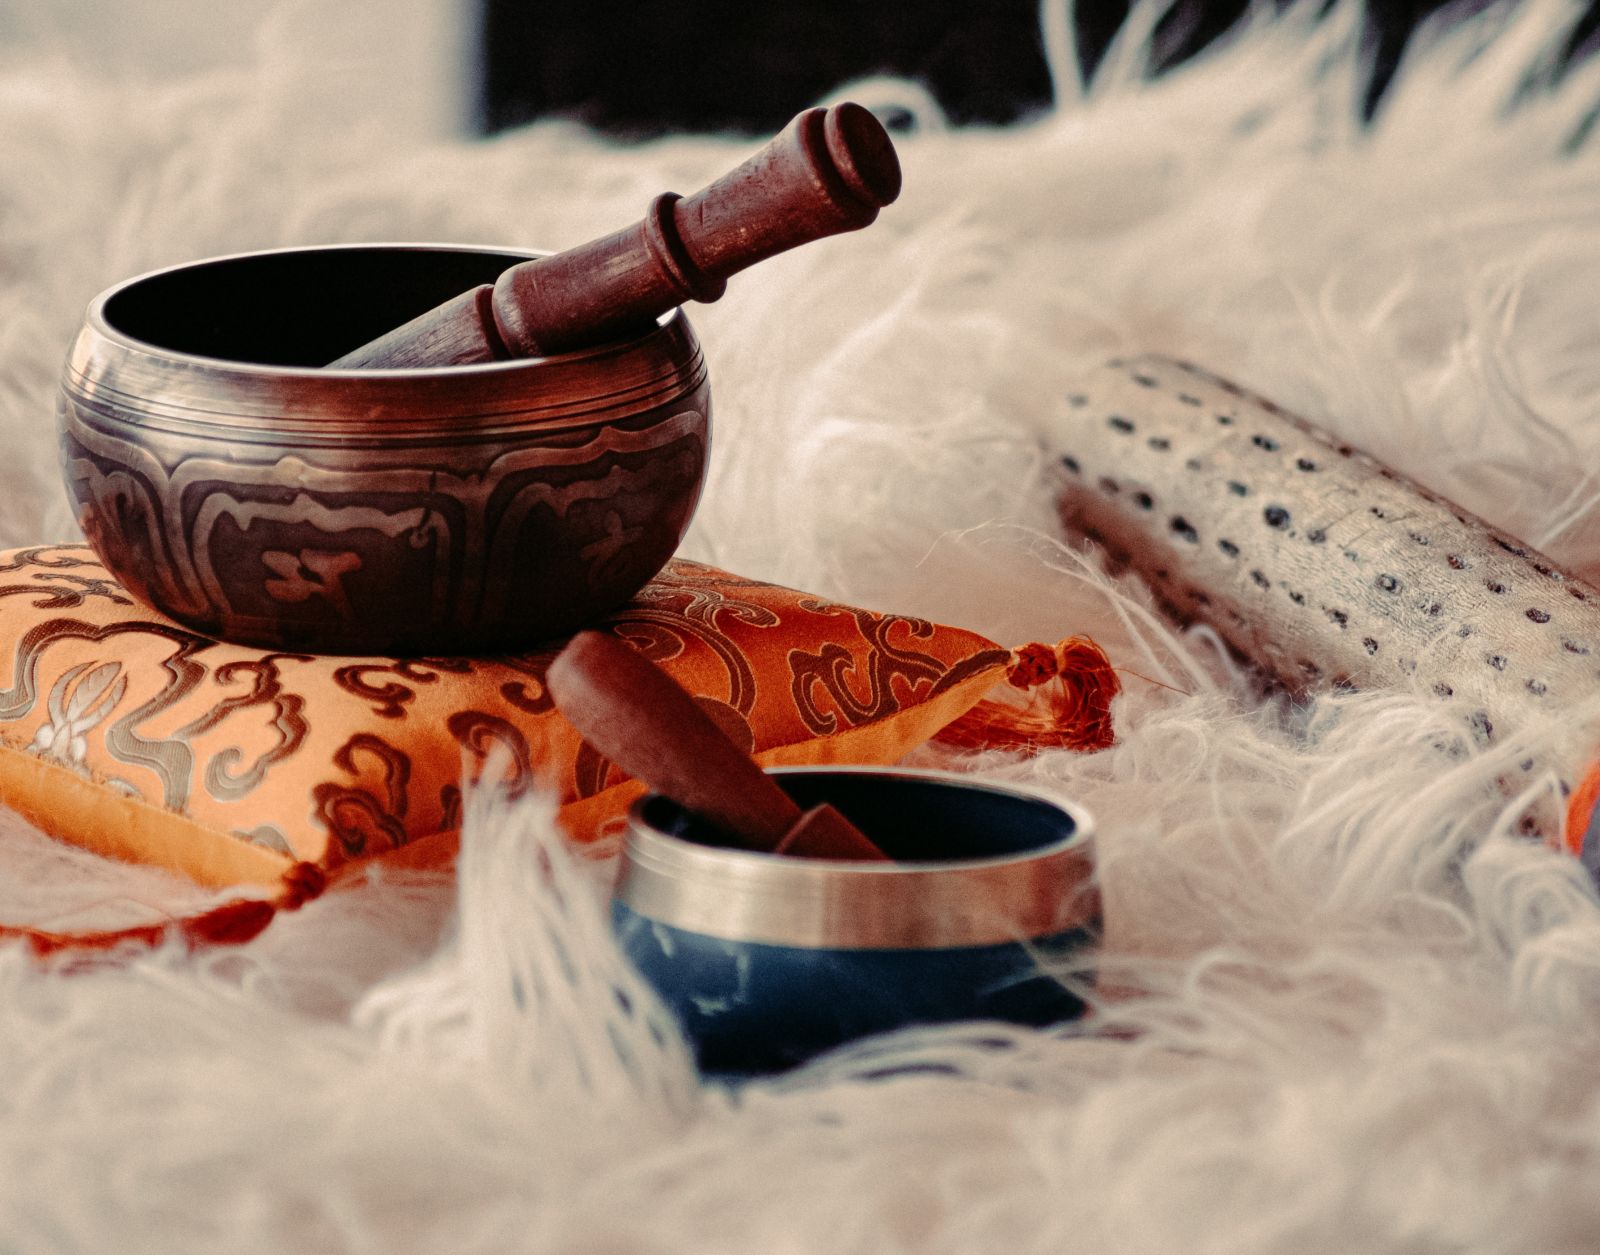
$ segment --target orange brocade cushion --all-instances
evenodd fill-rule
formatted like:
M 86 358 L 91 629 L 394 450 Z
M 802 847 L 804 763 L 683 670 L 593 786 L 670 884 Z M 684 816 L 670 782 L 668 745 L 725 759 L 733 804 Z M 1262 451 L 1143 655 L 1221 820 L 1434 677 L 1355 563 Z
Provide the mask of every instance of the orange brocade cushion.
M 553 707 L 543 677 L 557 649 L 480 659 L 316 656 L 222 644 L 169 622 L 129 597 L 85 546 L 65 545 L 0 552 L 0 800 L 51 834 L 111 856 L 162 865 L 210 885 L 305 883 L 346 861 L 383 854 L 459 827 L 463 780 L 502 750 L 514 792 L 537 780 L 558 790 L 567 826 L 579 837 L 593 835 L 642 791 L 584 743 Z M 1048 660 L 1041 674 L 1037 645 L 1016 654 L 968 631 L 840 605 L 687 561 L 676 561 L 602 626 L 664 667 L 764 764 L 891 763 L 954 722 L 959 744 L 987 744 L 985 722 L 971 714 L 986 692 L 1009 676 L 1022 688 L 1061 669 Z M 1093 748 L 1110 740 L 1107 708 L 1117 681 L 1097 648 L 1079 640 L 1077 670 L 1049 725 L 1031 724 L 1048 743 Z

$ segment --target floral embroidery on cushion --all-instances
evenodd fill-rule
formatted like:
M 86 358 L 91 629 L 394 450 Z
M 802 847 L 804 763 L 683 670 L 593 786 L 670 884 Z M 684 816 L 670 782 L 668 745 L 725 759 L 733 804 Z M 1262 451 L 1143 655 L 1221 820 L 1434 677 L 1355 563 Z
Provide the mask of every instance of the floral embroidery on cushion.
M 53 685 L 47 702 L 48 722 L 40 727 L 28 747 L 30 751 L 52 758 L 86 772 L 88 746 L 85 734 L 104 720 L 126 692 L 127 680 L 117 663 L 95 664 L 84 661 L 65 672 Z
M 356 733 L 334 755 L 334 765 L 350 775 L 361 775 L 358 758 L 366 759 L 377 765 L 382 798 L 361 787 L 327 783 L 317 784 L 312 791 L 318 813 L 347 856 L 354 857 L 400 847 L 408 840 L 404 821 L 409 806 L 408 787 L 411 777 L 411 760 L 405 752 L 381 738 L 365 733 Z
M 0 555 L 0 753 L 22 753 L 66 765 L 113 791 L 180 814 L 200 828 L 307 862 L 323 864 L 376 854 L 460 825 L 462 777 L 503 769 L 513 794 L 543 780 L 582 815 L 585 834 L 618 813 L 638 788 L 580 738 L 554 708 L 544 679 L 559 642 L 515 656 L 470 658 L 329 657 L 252 649 L 208 639 L 148 612 L 115 584 L 85 546 L 47 546 Z M 861 762 L 891 762 L 965 710 L 992 684 L 1045 659 L 1009 653 L 979 635 L 917 619 L 846 606 L 679 559 L 600 625 L 666 668 L 744 749 L 771 761 L 835 760 L 840 751 L 821 742 L 837 734 L 869 730 L 849 743 Z M 276 578 L 337 585 L 341 564 L 283 553 Z M 1071 693 L 1090 734 L 1078 743 L 1104 743 L 1109 691 Z M 902 721 L 901 715 L 951 694 L 957 699 Z M 1061 735 L 1016 724 L 1007 735 Z M 295 586 L 290 595 L 328 595 Z

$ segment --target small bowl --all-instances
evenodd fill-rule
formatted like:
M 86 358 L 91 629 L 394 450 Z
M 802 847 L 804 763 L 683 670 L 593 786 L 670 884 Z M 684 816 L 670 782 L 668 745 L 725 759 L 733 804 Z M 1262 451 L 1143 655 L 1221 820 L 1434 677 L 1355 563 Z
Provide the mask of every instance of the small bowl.
M 660 794 L 643 798 L 631 811 L 613 907 L 613 923 L 623 951 L 676 1014 L 707 1072 L 749 1074 L 778 1071 L 852 1039 L 910 1025 L 981 1018 L 1040 1026 L 1072 1018 L 1084 1010 L 1079 996 L 1040 969 L 1041 960 L 1070 957 L 1091 944 L 1100 924 L 1087 814 L 1028 790 L 937 772 L 864 768 L 792 768 L 770 773 L 803 808 L 829 801 L 878 842 L 896 862 L 847 862 L 776 856 L 721 847 L 686 811 Z
M 677 547 L 699 498 L 708 452 L 710 395 L 703 355 L 685 316 L 675 311 L 638 339 L 546 358 L 422 370 L 325 370 L 320 364 L 537 254 L 454 246 L 374 245 L 287 249 L 199 261 L 127 280 L 94 300 L 64 368 L 59 409 L 63 469 L 80 524 L 100 559 L 138 598 L 198 632 L 246 644 L 334 653 L 462 654 L 518 649 L 568 632 L 623 603 L 659 571 Z

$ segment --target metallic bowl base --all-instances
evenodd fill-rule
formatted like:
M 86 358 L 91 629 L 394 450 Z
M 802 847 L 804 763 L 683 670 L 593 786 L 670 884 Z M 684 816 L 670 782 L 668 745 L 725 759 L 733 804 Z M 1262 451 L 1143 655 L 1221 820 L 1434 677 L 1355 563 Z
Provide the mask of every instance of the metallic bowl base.
M 59 416 L 65 481 L 87 539 L 115 576 L 152 607 L 200 632 L 245 644 L 331 653 L 465 654 L 520 649 L 564 634 L 623 603 L 659 571 L 676 549 L 699 498 L 709 448 L 709 388 L 699 344 L 680 313 L 639 339 L 555 357 L 442 369 L 333 371 L 319 364 L 533 254 L 456 247 L 383 245 L 280 250 L 193 263 L 129 280 L 92 302 L 63 374 Z
M 858 1037 L 911 1025 L 987 1018 L 1038 1026 L 1073 1018 L 1084 1010 L 1080 997 L 1040 966 L 1069 958 L 1075 966 L 1094 941 L 1099 921 L 1086 815 L 1030 792 L 941 773 L 887 769 L 778 769 L 771 774 L 804 806 L 828 799 L 899 860 L 893 863 L 846 863 L 755 854 L 708 845 L 691 818 L 665 798 L 647 798 L 633 809 L 612 918 L 620 946 L 681 1022 L 704 1070 L 727 1075 L 777 1071 Z

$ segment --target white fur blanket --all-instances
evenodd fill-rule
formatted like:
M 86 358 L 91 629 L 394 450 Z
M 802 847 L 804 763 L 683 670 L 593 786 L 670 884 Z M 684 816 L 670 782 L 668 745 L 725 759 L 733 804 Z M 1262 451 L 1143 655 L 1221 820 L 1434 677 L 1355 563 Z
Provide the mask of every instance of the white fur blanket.
M 1304 6 L 1153 82 L 1142 70 L 1148 7 L 1087 89 L 1073 78 L 1061 5 L 1043 6 L 1061 103 L 1033 125 L 1003 132 L 949 131 L 913 86 L 861 83 L 849 95 L 913 108 L 905 197 L 872 229 L 773 261 L 699 314 L 718 405 L 713 475 L 685 552 L 746 573 L 975 627 L 1006 643 L 1093 632 L 1130 676 L 1112 751 L 960 766 L 1038 781 L 1092 809 L 1118 921 L 1101 959 L 1107 976 L 1138 991 L 1075 1032 L 913 1033 L 738 1092 L 698 1083 L 681 1048 L 620 1013 L 595 867 L 559 860 L 553 889 L 533 869 L 553 830 L 545 804 L 473 812 L 459 882 L 383 880 L 284 917 L 247 948 L 190 957 L 170 952 L 66 977 L 0 951 L 0 1251 L 693 1252 L 1585 1252 L 1600 1241 L 1600 903 L 1574 862 L 1508 834 L 1516 818 L 1480 763 L 1441 764 L 1426 703 L 1403 692 L 1329 698 L 1300 711 L 1268 703 L 1204 633 L 1174 636 L 1139 589 L 1114 583 L 1055 535 L 1044 435 L 1076 370 L 1112 354 L 1150 348 L 1190 357 L 1305 413 L 1591 577 L 1600 574 L 1600 168 L 1580 137 L 1600 97 L 1600 64 L 1553 82 L 1545 71 L 1582 5 L 1529 0 L 1420 42 L 1370 133 L 1357 126 L 1358 38 L 1349 4 L 1315 26 Z M 330 126 L 306 109 L 311 49 L 239 72 L 138 87 L 33 59 L 0 64 L 0 542 L 68 537 L 51 427 L 55 373 L 85 301 L 110 282 L 163 263 L 288 242 L 427 238 L 560 247 L 632 219 L 660 188 L 694 189 L 752 146 L 695 138 L 621 150 L 557 124 L 479 142 L 418 143 L 380 123 Z M 10 823 L 0 835 L 0 919 L 64 928 L 194 907 L 194 889 L 75 854 Z M 564 971 L 551 938 L 584 964 Z

